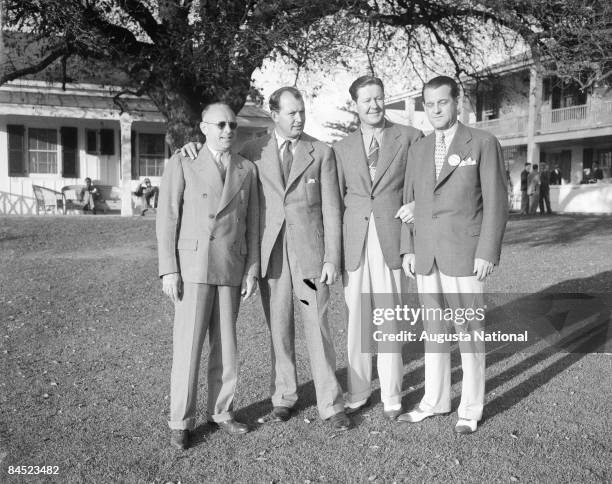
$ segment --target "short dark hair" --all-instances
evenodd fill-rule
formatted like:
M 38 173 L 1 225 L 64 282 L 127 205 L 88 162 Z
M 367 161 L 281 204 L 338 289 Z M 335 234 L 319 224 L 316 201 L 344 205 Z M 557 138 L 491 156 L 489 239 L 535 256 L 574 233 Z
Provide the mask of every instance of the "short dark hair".
M 524 166 L 527 166 L 532 164 L 528 162 L 525 162 Z
M 84 180 L 85 182 L 89 181 L 91 183 L 92 181 L 90 177 L 86 177 Z
M 538 164 L 533 164 L 532 167 L 534 170 L 538 170 Z
M 451 90 L 451 95 L 454 99 L 458 98 L 460 93 L 458 84 L 453 78 L 446 76 L 439 76 L 432 79 L 425 83 L 422 90 L 422 95 L 424 99 L 424 93 L 426 89 L 436 89 L 443 86 L 448 86 Z
M 303 97 L 300 91 L 296 88 L 292 86 L 285 86 L 278 89 L 272 93 L 269 99 L 269 107 L 271 111 L 278 112 L 280 111 L 280 99 L 283 93 L 288 92 L 292 94 L 294 98 L 298 100 L 303 101 Z
M 231 110 L 233 112 L 234 112 L 230 105 L 228 103 L 220 101 L 216 101 L 218 102 L 213 102 L 206 105 L 202 111 L 202 112 L 201 116 L 203 121 L 206 114 L 212 106 L 225 106 Z
M 369 85 L 377 85 L 382 89 L 384 95 L 384 85 L 381 79 L 377 77 L 369 75 L 365 75 L 358 78 L 353 82 L 349 88 L 349 92 L 351 97 L 353 101 L 357 101 L 359 89 Z

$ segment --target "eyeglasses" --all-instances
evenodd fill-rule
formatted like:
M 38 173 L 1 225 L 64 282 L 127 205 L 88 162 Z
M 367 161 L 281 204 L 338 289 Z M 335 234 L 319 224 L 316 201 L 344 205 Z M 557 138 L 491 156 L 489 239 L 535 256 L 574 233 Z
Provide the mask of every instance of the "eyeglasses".
M 203 121 L 203 123 L 217 126 L 220 130 L 223 130 L 227 124 L 229 126 L 230 130 L 235 130 L 237 127 L 237 122 L 231 122 L 221 121 L 216 123 L 208 122 Z

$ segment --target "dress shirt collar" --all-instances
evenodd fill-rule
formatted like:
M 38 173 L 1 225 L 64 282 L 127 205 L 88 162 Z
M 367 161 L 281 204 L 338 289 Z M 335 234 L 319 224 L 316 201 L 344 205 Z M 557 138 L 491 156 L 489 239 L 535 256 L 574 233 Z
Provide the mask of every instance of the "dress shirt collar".
M 291 149 L 292 153 L 294 153 L 296 148 L 297 143 L 299 139 L 299 137 L 295 139 L 291 139 L 283 137 L 279 132 L 275 130 L 275 135 L 277 143 L 278 150 L 281 151 L 284 147 L 285 142 L 289 141 L 291 145 Z
M 437 139 L 439 135 L 439 133 L 443 133 L 444 135 L 444 140 L 447 151 L 448 150 L 456 133 L 458 126 L 458 121 L 454 121 L 456 122 L 449 128 L 445 130 L 435 130 L 436 138 Z
M 225 152 L 216 150 L 212 148 L 207 144 L 206 145 L 213 158 L 216 162 L 221 162 L 226 168 L 229 162 L 229 152 Z
M 386 120 L 383 121 L 383 126 L 379 127 L 372 127 L 368 125 L 361 124 L 360 129 L 365 149 L 367 154 L 369 149 L 372 142 L 372 138 L 375 137 L 380 147 L 382 143 L 383 131 L 386 125 Z

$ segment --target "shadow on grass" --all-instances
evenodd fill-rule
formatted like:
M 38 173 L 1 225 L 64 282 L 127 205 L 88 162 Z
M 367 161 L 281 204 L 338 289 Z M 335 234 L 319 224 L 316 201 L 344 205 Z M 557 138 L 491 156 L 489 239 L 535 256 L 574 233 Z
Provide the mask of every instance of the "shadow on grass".
M 569 312 L 551 315 L 558 321 L 550 328 L 567 330 L 566 335 L 553 345 L 536 350 L 531 346 L 526 348 L 524 357 L 511 367 L 487 379 L 486 390 L 488 394 L 510 380 L 521 376 L 556 355 L 564 355 L 546 367 L 496 397 L 485 405 L 484 419 L 490 419 L 518 404 L 532 393 L 577 362 L 590 352 L 601 351 L 602 347 L 610 347 L 612 336 L 609 304 L 605 306 L 594 304 L 592 308 L 580 314 L 580 321 L 572 320 L 571 316 L 567 320 Z M 578 293 L 591 292 L 599 292 L 599 288 L 612 286 L 612 270 L 586 278 L 572 279 L 549 287 L 532 295 L 518 297 L 501 310 L 512 310 L 516 307 L 533 301 L 533 297 L 543 297 L 566 294 L 575 296 L 575 300 L 589 300 L 588 296 L 581 297 Z M 417 361 L 417 366 L 403 376 L 403 391 L 414 385 L 420 385 L 424 380 L 424 368 L 421 362 L 423 354 L 403 351 L 404 365 Z M 272 410 L 271 400 L 265 399 L 236 410 L 236 420 L 251 423 Z M 313 381 L 311 380 L 298 386 L 298 401 L 295 408 L 297 412 L 316 406 L 316 396 Z M 516 355 L 504 349 L 505 343 L 487 343 L 487 366 L 492 367 Z M 458 348 L 453 347 L 451 358 L 452 366 L 451 385 L 461 381 L 462 375 Z M 205 441 L 205 436 L 218 430 L 216 426 L 205 423 L 197 427 L 195 434 L 195 444 Z M 422 391 L 408 391 L 403 398 L 403 406 L 406 410 L 419 403 Z M 339 383 L 345 390 L 348 367 L 343 367 L 336 372 Z M 375 389 L 370 397 L 372 406 L 380 403 L 380 389 Z M 373 379 L 377 378 L 376 356 L 372 356 Z M 452 408 L 456 409 L 459 403 L 460 395 L 452 399 Z M 358 412 L 354 417 L 358 425 L 362 420 Z M 571 297 L 564 302 L 572 301 Z
M 562 244 L 569 244 L 586 239 L 594 235 L 608 233 L 612 220 L 612 216 L 608 215 L 595 216 L 562 214 L 549 216 L 534 215 L 524 216 L 511 213 L 509 221 L 513 226 L 511 232 L 504 237 L 504 245 L 523 244 L 530 247 L 555 246 Z M 537 227 L 537 238 L 534 237 L 534 231 Z

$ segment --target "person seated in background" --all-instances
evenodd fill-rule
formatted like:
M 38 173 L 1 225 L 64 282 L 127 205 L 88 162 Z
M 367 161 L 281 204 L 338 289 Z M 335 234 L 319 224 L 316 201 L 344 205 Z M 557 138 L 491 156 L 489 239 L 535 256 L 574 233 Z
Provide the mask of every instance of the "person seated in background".
M 593 178 L 592 176 L 591 169 L 589 168 L 584 168 L 583 170 L 583 174 L 582 179 L 579 184 L 587 184 L 592 183 Z
M 101 194 L 97 187 L 92 184 L 92 179 L 88 177 L 84 180 L 86 186 L 81 189 L 79 201 L 83 202 L 83 211 L 91 211 L 95 216 L 96 212 L 95 202 L 100 201 L 101 199 Z
M 592 167 L 592 176 L 590 182 L 593 183 L 597 183 L 597 181 L 601 180 L 605 177 L 603 175 L 603 171 L 600 167 L 598 162 L 593 162 Z
M 159 193 L 159 188 L 152 186 L 151 182 L 149 178 L 145 178 L 142 184 L 140 184 L 137 190 L 133 193 L 135 196 L 142 197 L 144 202 L 143 208 L 140 215 L 144 215 L 147 210 L 151 207 L 151 199 L 153 199 L 153 208 L 157 208 L 157 204 Z

